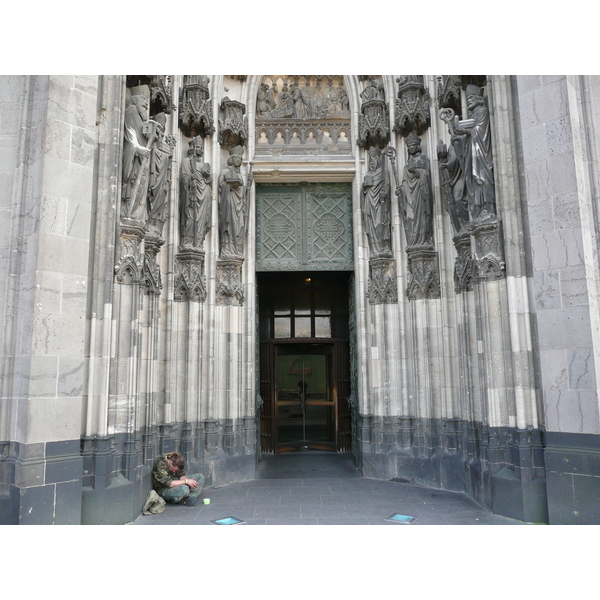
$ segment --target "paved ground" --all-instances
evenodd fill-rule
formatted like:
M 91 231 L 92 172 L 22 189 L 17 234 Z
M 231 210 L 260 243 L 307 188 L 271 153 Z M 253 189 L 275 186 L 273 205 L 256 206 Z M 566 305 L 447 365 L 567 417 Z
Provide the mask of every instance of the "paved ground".
M 199 504 L 194 507 L 168 505 L 163 514 L 138 517 L 131 525 L 214 525 L 212 521 L 233 516 L 249 525 L 383 525 L 406 526 L 406 524 L 385 520 L 392 515 L 399 514 L 415 518 L 409 525 L 522 525 L 519 521 L 494 515 L 462 494 L 441 491 L 408 484 L 363 478 L 352 464 L 348 454 L 336 454 L 321 452 L 297 453 L 281 455 L 265 455 L 260 463 L 256 480 L 204 490 L 201 497 L 210 499 L 210 505 Z

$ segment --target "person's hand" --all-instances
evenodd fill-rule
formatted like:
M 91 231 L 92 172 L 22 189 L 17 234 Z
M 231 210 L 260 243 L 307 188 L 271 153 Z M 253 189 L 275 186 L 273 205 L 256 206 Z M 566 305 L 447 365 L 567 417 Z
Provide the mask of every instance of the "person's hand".
M 196 480 L 192 479 L 187 479 L 187 484 L 191 489 L 195 489 L 198 485 L 198 483 Z

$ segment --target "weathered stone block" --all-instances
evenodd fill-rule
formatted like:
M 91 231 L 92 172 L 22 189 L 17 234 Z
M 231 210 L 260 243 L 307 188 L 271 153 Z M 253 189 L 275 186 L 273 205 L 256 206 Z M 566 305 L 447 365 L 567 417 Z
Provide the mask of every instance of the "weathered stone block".
M 560 270 L 560 281 L 561 299 L 563 307 L 576 306 L 583 306 L 587 304 L 588 300 L 588 292 L 587 288 L 588 284 L 586 277 L 585 267 L 581 265 L 577 266 L 567 267 Z
M 562 154 L 573 152 L 573 141 L 570 120 L 565 116 L 563 116 L 545 123 L 545 127 L 547 136 L 547 147 L 549 156 L 556 156 Z
M 71 145 L 71 160 L 76 163 L 88 167 L 92 168 L 94 164 L 94 160 L 96 147 L 96 141 L 94 133 L 81 128 L 75 127 L 72 132 Z
M 535 162 L 547 159 L 549 154 L 548 137 L 546 129 L 546 125 L 543 123 L 523 130 L 522 140 L 523 144 L 523 150 L 528 162 Z
M 567 352 L 569 368 L 569 387 L 572 389 L 587 389 L 591 390 L 596 388 L 596 383 L 594 359 L 593 348 L 576 348 Z
M 544 390 L 543 396 L 547 429 L 552 431 L 571 432 L 585 434 L 596 434 L 600 433 L 598 409 L 598 397 L 595 390 Z
M 534 279 L 535 301 L 537 310 L 561 308 L 560 285 L 559 274 L 559 270 L 544 270 L 534 272 Z
M 592 345 L 590 318 L 588 309 L 584 307 L 571 307 L 571 308 L 547 310 L 540 310 L 537 315 L 538 319 L 538 327 L 541 343 L 541 349 L 587 347 Z

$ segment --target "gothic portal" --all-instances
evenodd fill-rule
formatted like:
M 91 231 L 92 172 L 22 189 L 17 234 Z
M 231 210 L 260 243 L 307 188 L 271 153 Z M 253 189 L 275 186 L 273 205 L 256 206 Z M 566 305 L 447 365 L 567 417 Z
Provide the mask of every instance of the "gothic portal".
M 600 469 L 598 251 L 598 76 L 334 75 L 135 75 L 127 76 L 0 76 L 0 144 L 3 150 L 0 218 L 7 232 L 0 246 L 1 393 L 0 398 L 0 523 L 126 523 L 138 517 L 150 486 L 150 469 L 158 454 L 178 449 L 212 487 L 253 479 L 263 454 L 296 451 L 348 452 L 363 476 L 382 480 L 398 479 L 466 494 L 495 513 L 528 522 L 599 523 Z

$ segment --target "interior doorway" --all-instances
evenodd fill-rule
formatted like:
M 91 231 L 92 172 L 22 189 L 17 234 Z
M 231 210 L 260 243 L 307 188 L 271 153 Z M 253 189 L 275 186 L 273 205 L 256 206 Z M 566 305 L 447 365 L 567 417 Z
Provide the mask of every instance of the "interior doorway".
M 258 285 L 260 326 L 260 392 L 262 403 L 260 414 L 261 450 L 268 453 L 301 450 L 348 451 L 351 445 L 350 382 L 348 287 L 350 272 L 298 272 L 294 273 L 258 273 Z

